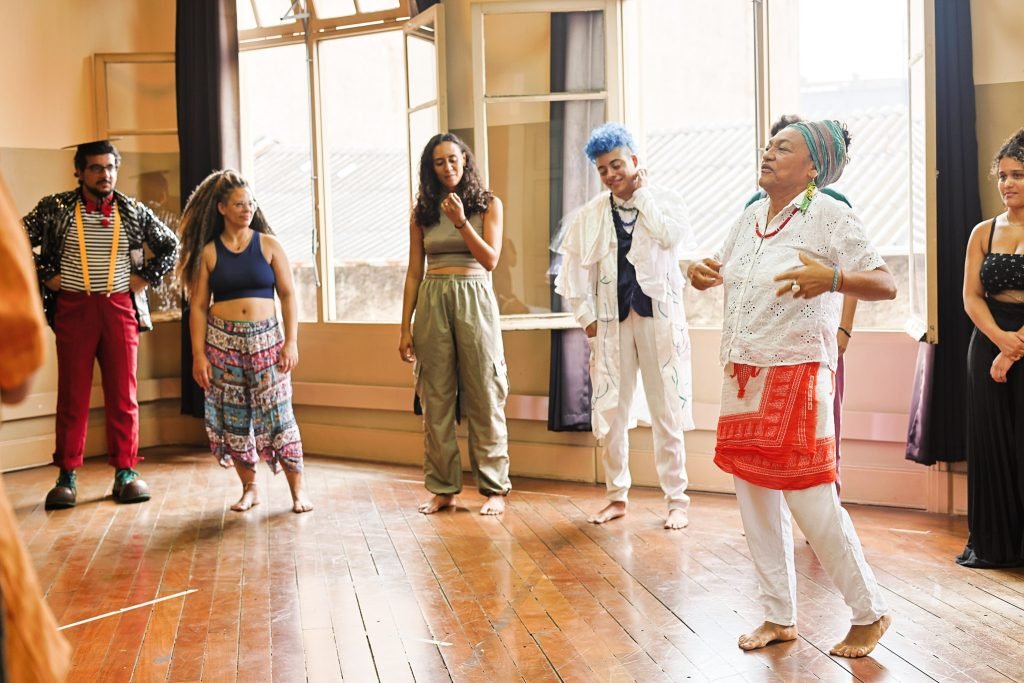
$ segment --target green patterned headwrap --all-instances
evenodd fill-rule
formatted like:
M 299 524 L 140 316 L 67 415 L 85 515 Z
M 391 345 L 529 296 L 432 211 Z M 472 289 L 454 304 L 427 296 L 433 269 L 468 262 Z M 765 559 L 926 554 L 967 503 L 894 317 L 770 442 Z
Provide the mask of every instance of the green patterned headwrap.
M 818 188 L 826 187 L 839 179 L 848 161 L 847 147 L 841 123 L 831 120 L 798 122 L 791 124 L 787 128 L 794 128 L 802 134 L 810 153 L 811 160 L 818 172 L 815 183 Z

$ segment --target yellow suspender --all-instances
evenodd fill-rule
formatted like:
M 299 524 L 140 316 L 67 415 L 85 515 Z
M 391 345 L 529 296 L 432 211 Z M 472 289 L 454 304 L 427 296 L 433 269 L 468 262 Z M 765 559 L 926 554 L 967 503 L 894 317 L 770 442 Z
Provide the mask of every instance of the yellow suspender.
M 75 208 L 75 216 L 84 285 L 87 292 L 92 292 L 91 287 L 81 207 L 81 203 L 77 202 Z M 117 256 L 121 229 L 121 219 L 116 200 L 113 204 L 114 231 L 110 257 L 108 277 L 106 289 L 108 293 L 112 291 L 114 285 L 116 260 Z

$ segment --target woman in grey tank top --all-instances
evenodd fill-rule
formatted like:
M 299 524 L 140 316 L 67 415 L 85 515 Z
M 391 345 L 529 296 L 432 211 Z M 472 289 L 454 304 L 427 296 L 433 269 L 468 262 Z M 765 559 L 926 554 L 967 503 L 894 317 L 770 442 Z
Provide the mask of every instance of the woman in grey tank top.
M 496 196 L 482 186 L 470 149 L 454 134 L 438 134 L 427 143 L 420 160 L 420 187 L 410 221 L 410 255 L 404 290 L 399 354 L 404 362 L 414 363 L 417 396 L 423 411 L 425 455 L 425 486 L 433 496 L 418 508 L 425 515 L 457 505 L 456 495 L 462 490 L 461 460 L 456 437 L 456 421 L 460 415 L 467 420 L 469 458 L 479 492 L 488 499 L 480 509 L 481 514 L 502 514 L 510 487 L 508 475 L 507 428 L 504 412 L 508 383 L 497 305 L 491 285 L 490 272 L 498 265 L 502 241 L 502 204 Z

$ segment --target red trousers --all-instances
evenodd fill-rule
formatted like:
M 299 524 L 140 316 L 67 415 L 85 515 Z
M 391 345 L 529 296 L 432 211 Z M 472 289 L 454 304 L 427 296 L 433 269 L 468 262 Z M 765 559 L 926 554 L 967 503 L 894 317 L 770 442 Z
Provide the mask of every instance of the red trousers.
M 108 462 L 115 468 L 133 468 L 139 460 L 139 412 L 137 400 L 137 370 L 138 328 L 130 293 L 116 293 L 109 296 L 101 293 L 60 292 L 58 296 L 54 325 L 56 336 L 58 368 L 58 391 L 56 425 L 56 448 L 53 458 L 55 466 L 71 471 L 83 464 L 94 361 L 99 360 L 104 396 Z

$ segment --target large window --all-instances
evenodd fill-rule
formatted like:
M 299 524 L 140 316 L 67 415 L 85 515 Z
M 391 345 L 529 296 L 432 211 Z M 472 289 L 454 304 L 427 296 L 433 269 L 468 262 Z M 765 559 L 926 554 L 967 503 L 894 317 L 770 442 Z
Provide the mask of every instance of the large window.
M 896 302 L 860 303 L 857 314 L 857 327 L 902 329 L 911 312 L 911 255 L 925 238 L 923 118 L 911 119 L 910 54 L 908 18 L 911 7 L 920 4 L 912 0 L 862 0 L 852 3 L 841 0 L 773 0 L 768 4 L 770 107 L 772 120 L 785 113 L 797 113 L 809 119 L 831 118 L 846 122 L 851 133 L 850 163 L 835 187 L 847 196 L 894 275 L 899 292 Z
M 638 47 L 635 67 L 626 73 L 636 73 L 640 83 L 634 92 L 639 104 L 631 121 L 641 145 L 641 164 L 648 168 L 651 182 L 676 190 L 686 201 L 700 251 L 708 255 L 718 250 L 729 226 L 756 190 L 759 163 L 758 136 L 757 62 L 754 15 L 751 2 L 714 0 L 646 0 L 638 6 L 637 29 L 632 35 Z M 690 325 L 720 325 L 722 310 L 722 288 L 703 293 L 687 288 L 685 304 Z
M 243 102 L 243 167 L 247 179 L 253 186 L 256 200 L 286 251 L 295 282 L 300 321 L 315 321 L 317 317 L 317 290 L 312 156 L 305 47 L 302 43 L 242 52 L 240 56 L 240 79 Z M 267 78 L 267 73 L 275 73 L 275 78 Z
M 549 257 L 542 249 L 561 218 L 599 189 L 595 173 L 579 152 L 588 131 L 599 122 L 624 118 L 639 140 L 641 163 L 649 169 L 651 181 L 671 187 L 687 200 L 700 249 L 709 254 L 719 249 L 727 231 L 756 189 L 760 151 L 772 122 L 783 114 L 844 120 L 852 131 L 851 163 L 835 188 L 847 194 L 897 279 L 899 300 L 859 307 L 857 328 L 900 329 L 923 305 L 925 222 L 923 80 L 921 0 L 762 0 L 649 0 L 608 4 L 563 0 L 549 3 L 525 2 L 474 5 L 476 148 L 485 157 L 491 187 L 506 201 L 506 254 L 511 253 L 511 287 L 518 311 L 545 312 L 551 277 L 540 277 Z M 700 295 L 688 290 L 686 298 L 690 324 L 715 327 L 721 324 L 721 291 Z
M 319 45 L 327 221 L 334 288 L 335 309 L 328 319 L 352 321 L 399 321 L 408 249 L 408 224 L 410 203 L 409 156 L 403 34 L 399 30 L 321 41 Z
M 412 197 L 411 174 L 423 143 L 440 129 L 444 112 L 443 75 L 439 74 L 440 51 L 434 45 L 441 8 L 436 6 L 407 22 L 407 1 L 389 0 L 303 3 L 286 0 L 238 0 L 242 47 L 240 61 L 243 108 L 243 170 L 253 184 L 257 199 L 286 249 L 296 281 L 301 321 L 399 321 L 408 246 L 408 220 Z

